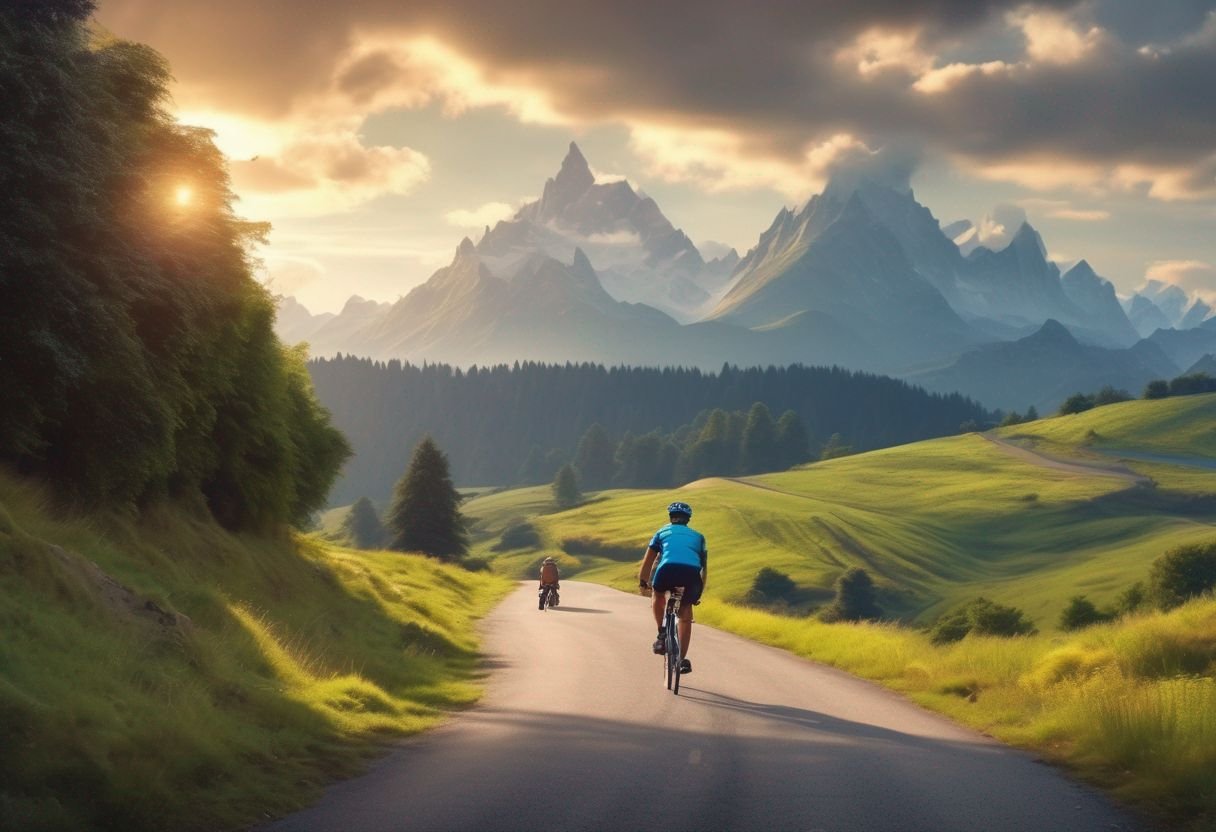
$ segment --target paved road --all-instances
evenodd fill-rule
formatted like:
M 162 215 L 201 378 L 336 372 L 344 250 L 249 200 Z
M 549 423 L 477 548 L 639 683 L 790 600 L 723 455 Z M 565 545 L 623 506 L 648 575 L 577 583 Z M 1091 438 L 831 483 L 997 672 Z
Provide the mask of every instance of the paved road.
M 1011 830 L 1129 830 L 1135 823 L 1096 793 L 1072 782 L 1044 764 L 940 718 L 864 681 L 700 625 L 690 655 L 695 668 L 675 698 L 661 684 L 661 660 L 649 652 L 654 626 L 646 620 L 648 600 L 571 580 L 563 583 L 562 607 L 539 613 L 532 584 L 521 586 L 485 623 L 491 681 L 483 705 L 407 743 L 359 778 L 330 787 L 318 805 L 269 826 L 268 830 L 599 830 L 933 830 Z

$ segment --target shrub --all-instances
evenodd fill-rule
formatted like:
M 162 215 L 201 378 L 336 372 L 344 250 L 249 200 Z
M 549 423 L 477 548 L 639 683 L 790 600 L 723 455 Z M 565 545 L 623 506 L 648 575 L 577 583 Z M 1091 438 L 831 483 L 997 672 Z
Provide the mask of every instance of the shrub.
M 1207 543 L 1182 545 L 1168 551 L 1154 561 L 1150 571 L 1150 594 L 1155 604 L 1163 610 L 1173 609 L 1191 598 L 1211 591 L 1216 585 L 1216 540 Z
M 753 600 L 770 601 L 788 598 L 797 588 L 795 583 L 788 575 L 770 567 L 767 566 L 758 571 L 748 596 Z
M 959 641 L 968 634 L 1002 636 L 1030 635 L 1036 632 L 1035 628 L 1019 609 L 998 604 L 981 596 L 964 605 L 943 615 L 930 630 L 931 639 L 935 645 Z
M 1102 406 L 1131 400 L 1132 396 L 1126 391 L 1121 389 L 1117 389 L 1110 385 L 1106 385 L 1093 397 L 1094 406 Z
M 1084 412 L 1095 407 L 1094 397 L 1081 393 L 1076 393 L 1068 398 L 1060 406 L 1058 410 L 1058 415 L 1066 415 Z
M 1114 619 L 1114 614 L 1098 610 L 1093 603 L 1083 595 L 1078 595 L 1070 599 L 1069 603 L 1061 613 L 1059 621 L 1060 630 L 1073 631 Z
M 1115 604 L 1115 609 L 1118 615 L 1125 615 L 1133 613 L 1139 610 L 1147 603 L 1147 593 L 1142 582 L 1137 581 L 1121 593 L 1117 598 Z
M 1145 399 L 1162 399 L 1169 396 L 1169 384 L 1164 380 L 1154 380 L 1149 382 L 1146 386 L 1142 396 Z
M 1176 377 L 1169 382 L 1169 396 L 1198 394 L 1216 391 L 1216 380 L 1203 372 Z
M 503 530 L 499 541 L 492 546 L 493 551 L 505 551 L 515 549 L 526 549 L 538 548 L 541 544 L 540 536 L 535 527 L 530 522 L 522 521 L 510 525 Z
M 835 599 L 820 615 L 821 619 L 827 622 L 846 621 L 875 620 L 881 618 L 883 611 L 876 601 L 876 591 L 872 580 L 866 571 L 858 566 L 848 570 L 835 581 Z

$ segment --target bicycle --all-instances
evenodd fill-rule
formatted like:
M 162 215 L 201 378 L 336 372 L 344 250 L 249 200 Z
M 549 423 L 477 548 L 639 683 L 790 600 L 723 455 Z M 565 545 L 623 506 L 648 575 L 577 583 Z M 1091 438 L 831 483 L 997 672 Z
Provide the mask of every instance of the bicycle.
M 667 601 L 664 622 L 665 633 L 664 650 L 664 671 L 667 689 L 672 690 L 674 695 L 679 695 L 682 652 L 678 634 L 678 623 L 683 594 L 683 587 L 676 587 L 670 593 Z
M 559 602 L 557 586 L 549 585 L 545 585 L 540 588 L 539 609 L 543 611 L 552 606 L 557 606 Z

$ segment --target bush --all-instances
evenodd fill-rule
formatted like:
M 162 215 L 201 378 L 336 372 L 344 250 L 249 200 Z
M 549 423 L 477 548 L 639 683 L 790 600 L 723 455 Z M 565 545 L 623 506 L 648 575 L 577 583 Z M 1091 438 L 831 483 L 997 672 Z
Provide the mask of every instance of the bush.
M 1216 391 L 1216 380 L 1201 372 L 1177 377 L 1169 382 L 1169 396 L 1201 394 Z
M 1216 585 L 1216 540 L 1207 543 L 1183 545 L 1168 551 L 1154 561 L 1149 574 L 1150 589 L 1149 593 L 1157 606 L 1164 610 L 1173 609 L 1189 599 L 1211 591 Z
M 529 549 L 538 548 L 541 544 L 540 536 L 535 527 L 531 523 L 524 521 L 507 526 L 502 533 L 499 541 L 492 546 L 493 551 L 505 551 L 515 549 Z
M 1147 603 L 1147 593 L 1142 582 L 1137 581 L 1118 596 L 1115 603 L 1115 608 L 1118 615 L 1129 615 L 1139 610 Z
M 1059 621 L 1060 630 L 1073 631 L 1114 619 L 1114 614 L 1098 610 L 1084 595 L 1078 595 L 1070 599 L 1069 603 L 1061 613 Z
M 765 601 L 772 601 L 786 599 L 796 591 L 796 584 L 788 575 L 770 567 L 764 567 L 756 574 L 749 596 L 752 600 Z
M 999 605 L 981 596 L 967 604 L 943 615 L 930 630 L 931 641 L 936 644 L 950 643 L 960 640 L 970 633 L 978 635 L 1004 636 L 1029 635 L 1037 631 L 1020 609 Z
M 1169 384 L 1164 380 L 1153 380 L 1147 384 L 1143 393 L 1142 397 L 1147 400 L 1156 399 L 1162 399 L 1169 396 Z
M 1094 397 L 1081 393 L 1076 393 L 1068 398 L 1058 409 L 1058 415 L 1066 415 L 1084 412 L 1095 407 Z
M 1128 401 L 1133 397 L 1126 391 L 1121 389 L 1117 389 L 1110 385 L 1106 385 L 1093 397 L 1094 406 L 1101 406 Z
M 820 618 L 826 622 L 872 620 L 882 618 L 883 609 L 877 604 L 875 587 L 871 578 L 863 568 L 853 567 L 848 570 L 835 581 L 836 596 L 833 602 L 821 612 Z

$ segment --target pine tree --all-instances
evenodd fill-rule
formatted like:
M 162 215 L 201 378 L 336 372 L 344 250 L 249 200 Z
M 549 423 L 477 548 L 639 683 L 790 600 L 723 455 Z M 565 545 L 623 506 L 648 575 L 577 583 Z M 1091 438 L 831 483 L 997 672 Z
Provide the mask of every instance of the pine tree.
M 779 466 L 783 468 L 788 468 L 805 462 L 810 458 L 808 433 L 800 417 L 792 410 L 786 410 L 782 415 L 777 424 L 777 439 Z
M 574 469 L 571 465 L 565 464 L 558 472 L 552 486 L 554 497 L 558 505 L 563 508 L 569 508 L 581 502 L 582 496 Z
M 740 454 L 742 473 L 751 474 L 777 470 L 779 466 L 777 462 L 777 430 L 768 408 L 763 402 L 755 402 L 750 409 L 742 436 Z
M 342 528 L 351 544 L 360 549 L 371 549 L 383 545 L 385 534 L 385 529 L 371 501 L 366 497 L 362 497 L 353 504 L 342 524 Z
M 583 488 L 597 490 L 611 485 L 615 463 L 614 458 L 616 449 L 607 432 L 600 424 L 594 423 L 584 433 L 577 447 L 574 464 Z
M 461 499 L 450 478 L 447 458 L 428 435 L 416 447 L 407 472 L 396 485 L 393 504 L 388 517 L 388 527 L 392 539 L 391 548 L 403 551 L 416 551 L 449 560 L 456 560 L 465 554 L 468 549 L 466 523 L 458 508 Z

